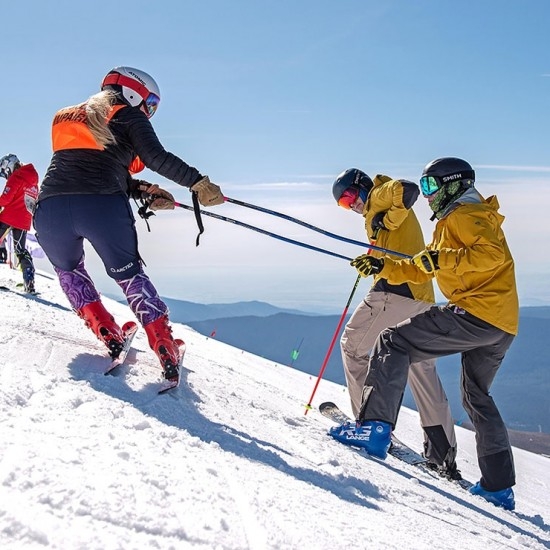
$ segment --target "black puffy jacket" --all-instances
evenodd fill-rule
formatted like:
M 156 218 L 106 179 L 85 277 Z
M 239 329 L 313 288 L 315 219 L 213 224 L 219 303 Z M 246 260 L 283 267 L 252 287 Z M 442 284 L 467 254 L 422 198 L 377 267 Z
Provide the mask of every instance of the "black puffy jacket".
M 50 165 L 42 182 L 38 199 L 40 201 L 52 196 L 67 194 L 128 194 L 132 181 L 128 171 L 137 156 L 147 168 L 180 185 L 190 187 L 202 178 L 201 174 L 174 154 L 166 151 L 160 142 L 148 118 L 138 107 L 114 105 L 108 125 L 116 139 L 116 144 L 102 148 L 95 143 L 85 123 L 84 104 L 60 110 L 54 118 L 52 133 L 54 145 L 54 152 Z

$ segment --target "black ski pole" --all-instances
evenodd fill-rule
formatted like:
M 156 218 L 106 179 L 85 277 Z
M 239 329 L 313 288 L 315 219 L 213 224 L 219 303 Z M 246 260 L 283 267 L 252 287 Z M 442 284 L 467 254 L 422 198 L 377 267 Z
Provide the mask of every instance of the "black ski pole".
M 224 201 L 241 206 L 279 217 L 286 220 L 297 224 L 335 239 L 363 247 L 369 246 L 373 250 L 379 251 L 387 254 L 409 259 L 410 256 L 402 253 L 355 240 L 332 233 L 290 216 L 276 211 L 235 199 L 224 197 Z
M 354 258 L 349 257 L 317 247 L 276 234 L 257 227 L 234 219 L 211 212 L 200 210 L 200 214 L 211 217 L 219 220 L 224 221 L 252 230 L 271 237 L 277 239 L 315 251 L 350 261 Z M 194 211 L 194 207 L 177 202 L 174 202 L 175 206 L 188 210 Z

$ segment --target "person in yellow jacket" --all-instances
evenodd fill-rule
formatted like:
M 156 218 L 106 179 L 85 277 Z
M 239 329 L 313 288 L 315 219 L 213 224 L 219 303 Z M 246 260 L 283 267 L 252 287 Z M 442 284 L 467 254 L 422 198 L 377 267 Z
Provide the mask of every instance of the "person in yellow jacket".
M 377 175 L 372 179 L 364 172 L 355 168 L 351 168 L 340 174 L 333 184 L 333 195 L 339 205 L 364 217 L 366 234 L 371 243 L 375 241 L 378 246 L 412 255 L 423 250 L 425 243 L 420 225 L 412 207 L 420 194 L 418 185 L 407 180 L 393 179 L 385 175 Z M 435 302 L 433 282 L 391 284 L 385 277 L 376 274 L 373 284 L 365 298 L 357 307 L 345 327 L 340 343 L 343 364 L 353 415 L 357 417 L 361 405 L 363 388 L 367 373 L 370 354 L 379 333 L 384 329 L 430 308 Z M 420 418 L 420 422 L 424 432 L 424 454 L 430 466 L 443 476 L 459 479 L 460 475 L 456 463 L 457 444 L 453 420 L 447 397 L 437 373 L 435 360 L 428 359 L 412 363 L 408 376 L 408 381 Z M 383 253 L 372 250 L 372 256 L 381 257 Z
M 434 160 L 425 167 L 420 182 L 422 192 L 438 220 L 431 244 L 408 260 L 395 260 L 389 257 L 379 258 L 365 254 L 351 261 L 362 276 L 376 274 L 387 279 L 390 284 L 409 282 L 418 284 L 435 278 L 441 291 L 449 301 L 445 306 L 434 306 L 427 311 L 381 332 L 376 342 L 369 365 L 357 425 L 334 428 L 331 435 L 342 443 L 360 445 L 373 454 L 380 454 L 380 450 L 389 447 L 391 431 L 394 427 L 406 382 L 410 363 L 457 353 L 461 354 L 461 381 L 462 403 L 475 429 L 477 456 L 482 478 L 469 490 L 496 505 L 513 511 L 515 505 L 514 494 L 515 472 L 512 452 L 506 427 L 489 391 L 496 374 L 518 330 L 519 308 L 513 260 L 502 229 L 504 218 L 498 211 L 499 205 L 495 195 L 485 200 L 474 186 L 475 172 L 469 163 L 459 158 L 447 157 Z

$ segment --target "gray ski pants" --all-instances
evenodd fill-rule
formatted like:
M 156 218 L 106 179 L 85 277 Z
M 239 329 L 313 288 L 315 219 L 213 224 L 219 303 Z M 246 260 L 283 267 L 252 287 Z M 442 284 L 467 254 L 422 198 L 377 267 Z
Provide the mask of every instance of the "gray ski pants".
M 428 310 L 434 304 L 415 300 L 392 293 L 371 290 L 355 311 L 346 325 L 340 342 L 345 374 L 353 413 L 355 417 L 359 414 L 364 386 L 369 365 L 370 353 L 380 332 L 388 327 L 393 326 L 410 317 Z M 408 382 L 419 413 L 421 426 L 424 430 L 424 444 L 426 457 L 431 461 L 442 465 L 446 457 L 452 462 L 456 453 L 456 439 L 453 420 L 447 398 L 437 373 L 435 359 L 426 359 L 411 363 L 408 375 Z
M 478 462 L 482 475 L 480 482 L 486 490 L 495 491 L 514 486 L 515 480 L 513 458 L 506 427 L 492 398 L 489 394 L 489 390 L 506 352 L 514 339 L 514 335 L 507 333 L 453 305 L 440 307 L 434 306 L 424 313 L 415 316 L 393 327 L 388 328 L 379 335 L 373 350 L 363 394 L 363 401 L 359 415 L 360 420 L 383 420 L 395 426 L 410 364 L 416 362 L 461 352 L 461 383 L 462 403 L 475 429 Z

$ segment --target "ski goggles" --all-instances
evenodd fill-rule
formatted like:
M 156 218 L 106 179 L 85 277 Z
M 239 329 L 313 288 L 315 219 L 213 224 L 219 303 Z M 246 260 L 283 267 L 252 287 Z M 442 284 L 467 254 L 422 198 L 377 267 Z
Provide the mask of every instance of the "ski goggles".
M 338 205 L 345 209 L 351 209 L 351 207 L 356 201 L 359 195 L 359 190 L 351 188 L 347 188 L 342 194 L 338 201 Z
M 152 117 L 156 111 L 160 101 L 160 99 L 155 93 L 150 93 L 144 101 L 145 109 L 146 109 L 148 118 Z
M 429 196 L 433 194 L 439 190 L 440 186 L 439 179 L 435 177 L 431 176 L 423 176 L 420 180 L 420 186 L 423 196 Z

